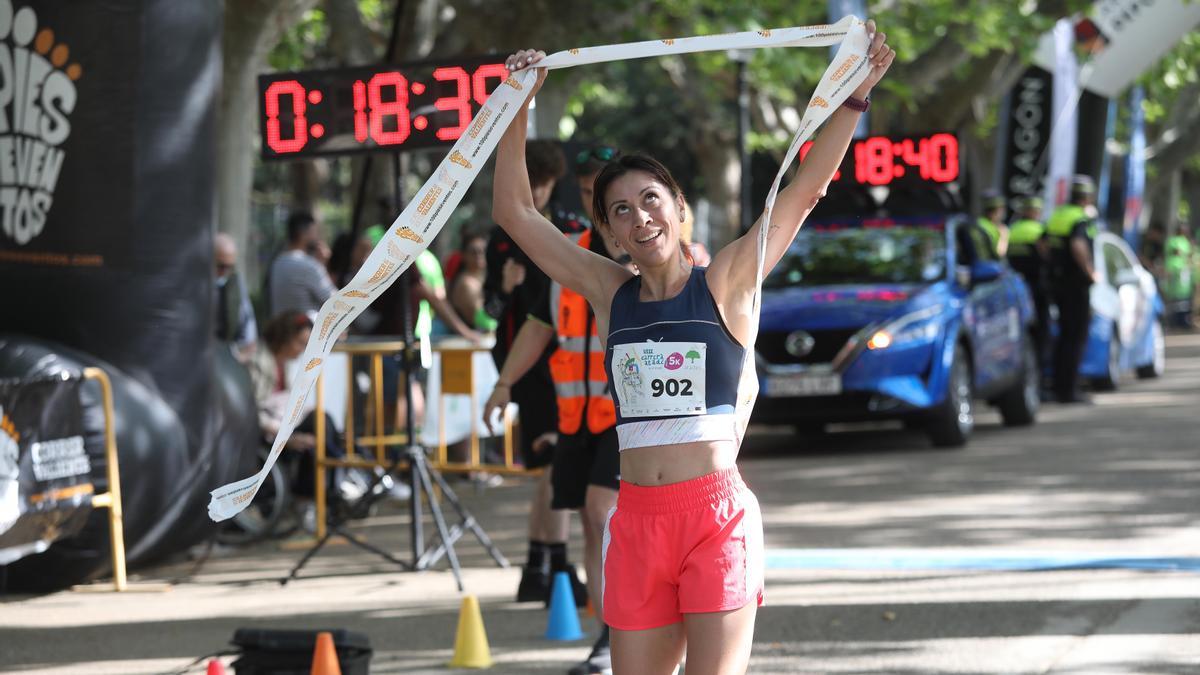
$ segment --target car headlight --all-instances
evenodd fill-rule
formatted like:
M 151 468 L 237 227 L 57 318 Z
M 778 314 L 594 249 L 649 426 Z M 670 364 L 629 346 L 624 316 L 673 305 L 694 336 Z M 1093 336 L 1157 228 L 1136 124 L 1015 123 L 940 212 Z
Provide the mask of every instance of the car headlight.
M 941 328 L 939 318 L 944 308 L 940 305 L 935 305 L 902 316 L 870 334 L 866 342 L 867 350 L 880 350 L 899 345 L 918 342 L 929 342 L 936 338 Z

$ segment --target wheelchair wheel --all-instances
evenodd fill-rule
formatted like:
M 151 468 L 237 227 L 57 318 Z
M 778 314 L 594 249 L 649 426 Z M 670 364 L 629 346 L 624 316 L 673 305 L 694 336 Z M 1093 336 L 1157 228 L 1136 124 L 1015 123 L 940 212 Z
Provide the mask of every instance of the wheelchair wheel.
M 268 538 L 287 535 L 283 530 L 287 525 L 290 510 L 292 500 L 286 468 L 282 462 L 278 462 L 272 466 L 266 479 L 250 504 L 243 510 L 224 523 L 217 535 L 217 541 L 223 544 L 234 545 L 241 545 Z M 270 449 L 262 448 L 257 452 L 261 462 L 265 463 Z M 294 522 L 288 532 L 295 529 Z

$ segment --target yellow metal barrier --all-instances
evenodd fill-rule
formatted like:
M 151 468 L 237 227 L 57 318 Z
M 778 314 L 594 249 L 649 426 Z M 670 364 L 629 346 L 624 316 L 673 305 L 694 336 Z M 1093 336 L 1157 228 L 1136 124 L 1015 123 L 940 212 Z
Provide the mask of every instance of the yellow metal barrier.
M 99 368 L 89 367 L 83 370 L 84 379 L 95 380 L 101 388 L 105 434 L 105 448 L 108 489 L 106 493 L 92 496 L 92 508 L 108 508 L 109 518 L 113 575 L 113 590 L 120 592 L 128 589 L 127 583 L 121 493 L 118 455 L 115 436 L 115 418 L 111 383 L 106 373 Z
M 332 351 L 348 354 L 345 428 L 345 444 L 347 456 L 343 459 L 328 458 L 325 453 L 326 437 L 323 388 L 324 372 L 316 380 L 315 425 L 316 448 L 314 464 L 315 542 L 325 537 L 327 508 L 326 471 L 333 467 L 391 468 L 395 462 L 387 457 L 386 447 L 407 444 L 408 440 L 406 433 L 386 433 L 385 404 L 383 392 L 383 358 L 404 349 L 404 342 L 399 340 L 361 341 L 363 340 L 337 342 Z M 472 425 L 470 436 L 471 449 L 469 462 L 448 462 L 444 430 L 444 396 L 449 393 L 470 395 L 472 415 L 478 393 L 473 391 L 472 355 L 483 348 L 435 348 L 442 356 L 442 374 L 439 401 L 439 445 L 437 457 L 428 464 L 441 472 L 463 472 L 480 471 L 516 475 L 536 475 L 539 471 L 531 471 L 514 463 L 511 416 L 506 409 L 503 420 L 504 438 L 504 464 L 486 464 L 481 461 L 476 425 Z M 364 422 L 372 431 L 371 435 L 356 436 L 354 409 L 354 356 L 368 356 L 370 365 L 370 384 L 366 403 L 368 407 Z M 374 447 L 374 457 L 360 457 L 356 451 L 357 442 Z M 419 499 L 421 495 L 413 494 L 412 499 Z
M 115 433 L 115 417 L 111 381 L 103 370 L 93 367 L 83 369 L 83 378 L 97 382 L 101 389 L 105 436 L 105 449 L 108 492 L 92 496 L 92 508 L 108 508 L 113 576 L 112 590 L 118 592 L 161 592 L 170 590 L 172 585 L 164 583 L 139 583 L 131 585 L 127 582 L 119 461 Z M 82 592 L 108 591 L 108 585 L 88 584 L 71 587 L 73 591 Z

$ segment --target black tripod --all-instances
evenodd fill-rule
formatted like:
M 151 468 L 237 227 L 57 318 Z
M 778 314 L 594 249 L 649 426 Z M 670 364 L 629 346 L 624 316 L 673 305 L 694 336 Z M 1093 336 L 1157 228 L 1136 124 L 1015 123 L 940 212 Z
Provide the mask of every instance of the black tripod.
M 364 494 L 330 519 L 325 535 L 299 560 L 287 577 L 280 580 L 282 586 L 297 577 L 304 565 L 318 553 L 334 535 L 340 535 L 353 544 L 378 555 L 408 571 L 421 571 L 429 568 L 445 555 L 452 569 L 459 591 L 463 590 L 460 567 L 453 545 L 469 530 L 474 535 L 500 567 L 508 568 L 508 562 L 437 470 L 429 466 L 424 448 L 417 444 L 413 427 L 412 370 L 414 337 L 411 313 L 411 282 L 408 271 L 399 278 L 404 347 L 401 351 L 401 370 L 404 376 L 406 444 L 402 456 L 396 458 L 384 472 L 377 474 Z M 344 525 L 352 518 L 366 516 L 373 504 L 387 494 L 386 490 L 379 489 L 383 480 L 405 466 L 411 491 L 410 502 L 412 561 L 405 561 L 351 534 Z M 427 499 L 439 542 L 436 547 L 426 547 L 424 532 L 422 498 Z M 460 522 L 448 527 L 434 488 L 435 483 L 445 499 L 459 515 Z M 402 210 L 398 179 L 396 194 L 396 211 Z M 399 155 L 395 155 L 396 176 L 400 176 Z
M 454 543 L 470 530 L 500 567 L 509 567 L 508 562 L 438 471 L 429 466 L 424 448 L 416 443 L 412 421 L 411 347 L 414 343 L 409 318 L 409 304 L 406 300 L 402 305 L 402 320 L 405 334 L 404 347 L 401 353 L 401 369 L 404 374 L 407 442 L 402 454 L 383 472 L 377 474 L 363 495 L 349 504 L 330 519 L 325 534 L 297 563 L 288 576 L 279 581 L 283 585 L 298 577 L 300 570 L 336 535 L 409 571 L 427 570 L 445 555 L 448 560 L 460 591 L 464 589 Z M 361 539 L 346 529 L 346 523 L 353 518 L 366 516 L 374 503 L 387 495 L 387 490 L 379 489 L 385 478 L 407 468 L 407 481 L 411 487 L 410 506 L 412 553 L 412 561 L 402 560 L 388 552 Z M 424 531 L 422 498 L 426 499 L 437 531 L 437 546 L 426 547 Z M 434 488 L 434 484 L 460 517 L 460 522 L 448 526 Z M 410 298 L 410 282 L 407 273 L 399 279 L 402 299 Z
M 363 549 L 376 554 L 408 571 L 427 570 L 445 555 L 453 571 L 458 589 L 463 590 L 460 568 L 454 545 L 467 531 L 472 532 L 500 567 L 508 568 L 509 563 L 469 511 L 460 501 L 440 473 L 429 466 L 423 448 L 410 442 L 405 448 L 403 457 L 396 459 L 384 472 L 377 475 L 364 494 L 330 519 L 325 534 L 297 563 L 287 577 L 280 579 L 281 586 L 298 577 L 300 570 L 337 534 Z M 391 476 L 406 464 L 411 488 L 410 509 L 413 561 L 401 560 L 392 554 L 361 539 L 346 529 L 346 522 L 353 518 L 365 516 L 375 502 L 388 494 L 385 490 L 377 489 L 386 477 Z M 421 497 L 427 498 L 440 542 L 434 547 L 426 547 L 423 530 Z M 442 498 L 446 499 L 458 514 L 460 522 L 448 527 L 434 489 L 435 482 L 442 493 Z

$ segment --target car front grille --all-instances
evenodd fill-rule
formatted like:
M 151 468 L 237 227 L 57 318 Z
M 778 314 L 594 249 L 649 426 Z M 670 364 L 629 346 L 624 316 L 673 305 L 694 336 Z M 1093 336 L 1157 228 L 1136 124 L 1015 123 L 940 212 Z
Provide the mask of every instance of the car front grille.
M 830 363 L 858 329 L 837 329 L 835 330 L 817 330 L 807 331 L 814 339 L 813 349 L 806 355 L 798 357 L 788 353 L 785 346 L 787 337 L 794 331 L 765 332 L 759 335 L 756 342 L 756 352 L 768 362 L 774 364 L 819 364 Z

